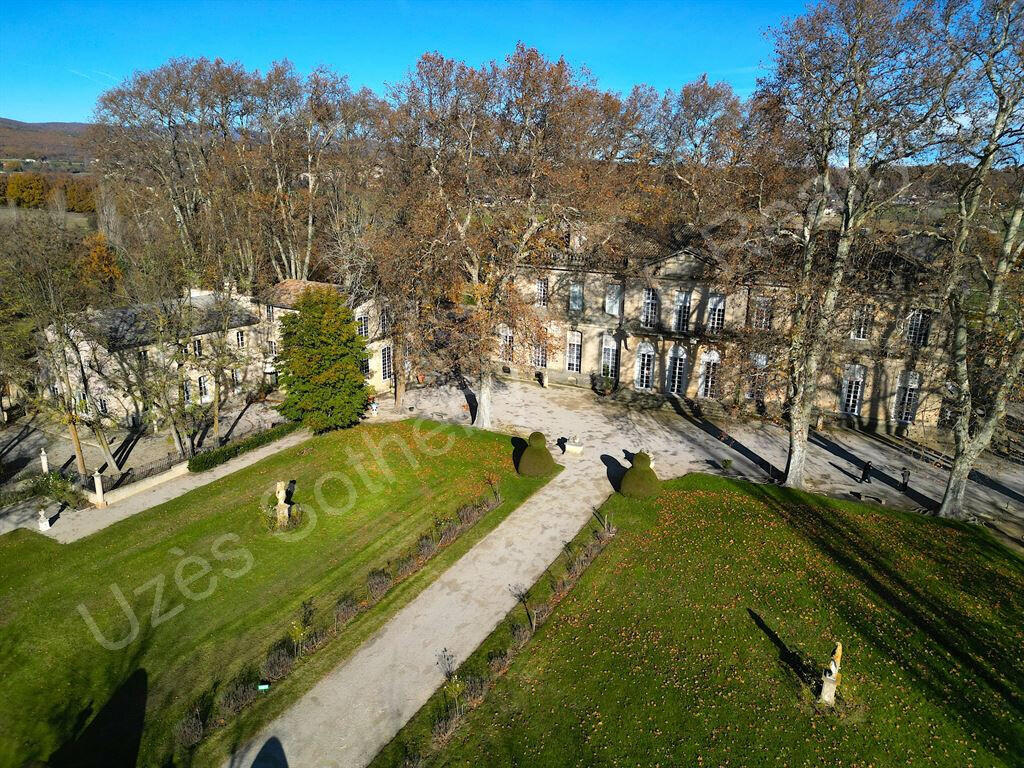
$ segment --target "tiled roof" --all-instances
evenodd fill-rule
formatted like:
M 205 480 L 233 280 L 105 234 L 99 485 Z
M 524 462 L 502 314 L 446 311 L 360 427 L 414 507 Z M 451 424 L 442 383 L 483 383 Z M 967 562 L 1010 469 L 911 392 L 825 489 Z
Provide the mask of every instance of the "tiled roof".
M 287 279 L 272 286 L 261 295 L 261 300 L 274 306 L 289 309 L 294 309 L 302 293 L 306 290 L 312 288 L 324 288 L 341 292 L 341 287 L 331 283 L 294 279 Z

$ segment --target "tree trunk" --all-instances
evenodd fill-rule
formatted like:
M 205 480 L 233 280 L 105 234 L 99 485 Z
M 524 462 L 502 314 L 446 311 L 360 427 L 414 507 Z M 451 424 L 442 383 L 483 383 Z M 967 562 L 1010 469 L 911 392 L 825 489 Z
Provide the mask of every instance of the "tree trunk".
M 965 503 L 965 494 L 969 479 L 970 472 L 977 457 L 969 453 L 957 451 L 947 481 L 947 485 L 938 512 L 939 517 L 962 519 L 967 516 L 967 509 Z
M 212 411 L 213 421 L 213 430 L 216 444 L 220 445 L 220 405 L 221 401 L 220 382 L 220 377 L 215 375 L 214 382 L 213 413 Z
M 805 469 L 811 413 L 811 409 L 800 403 L 790 411 L 789 447 L 784 481 L 783 485 L 790 488 L 803 489 L 805 485 Z
M 110 449 L 109 442 L 102 426 L 97 424 L 92 427 L 93 433 L 100 447 L 107 465 L 108 470 L 119 470 L 119 466 Z
M 396 344 L 394 345 L 395 352 L 394 387 L 394 397 L 396 409 L 400 410 L 403 404 L 406 388 L 405 356 Z
M 69 432 L 75 453 L 77 469 L 79 474 L 83 479 L 87 477 L 87 469 L 76 422 L 73 420 L 69 420 L 68 425 Z
M 179 431 L 173 421 L 172 419 L 169 423 L 169 429 L 175 449 L 180 457 L 184 458 L 186 454 L 184 445 Z
M 489 371 L 481 374 L 478 390 L 477 412 L 476 414 L 475 425 L 484 429 L 490 429 L 492 425 L 492 406 L 493 374 Z

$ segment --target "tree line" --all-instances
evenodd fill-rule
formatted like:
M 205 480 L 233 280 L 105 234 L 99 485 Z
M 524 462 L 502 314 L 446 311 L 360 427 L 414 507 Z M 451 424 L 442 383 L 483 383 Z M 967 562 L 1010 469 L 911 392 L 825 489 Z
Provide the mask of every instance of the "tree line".
M 230 282 L 248 294 L 282 279 L 321 279 L 341 284 L 355 302 L 374 297 L 387 310 L 397 370 L 438 371 L 471 383 L 478 395 L 480 425 L 489 426 L 500 329 L 543 343 L 544 326 L 514 282 L 522 270 L 570 252 L 594 256 L 645 277 L 635 244 L 652 243 L 665 254 L 689 248 L 713 264 L 713 279 L 724 288 L 764 283 L 786 286 L 785 331 L 770 343 L 770 370 L 784 385 L 790 438 L 785 483 L 801 488 L 820 379 L 840 338 L 836 318 L 879 290 L 926 297 L 949 330 L 944 349 L 954 459 L 940 512 L 962 516 L 969 470 L 992 440 L 1011 401 L 1021 396 L 1024 343 L 1022 272 L 1024 193 L 1024 9 L 1014 0 L 823 0 L 771 32 L 775 50 L 770 69 L 747 100 L 705 77 L 664 92 L 639 84 L 626 95 L 603 89 L 586 71 L 521 44 L 503 60 L 472 65 L 429 52 L 400 80 L 379 93 L 351 88 L 345 76 L 322 67 L 304 75 L 284 61 L 261 73 L 224 60 L 175 59 L 151 71 L 137 73 L 100 96 L 89 140 L 100 182 L 95 196 L 99 224 L 118 270 L 102 300 L 122 302 Z M 403 396 L 404 376 L 398 375 L 395 397 Z
M 68 211 L 80 213 L 95 213 L 95 181 L 88 176 L 79 174 L 48 174 L 36 172 L 0 173 L 0 205 L 12 205 L 17 207 L 42 209 L 53 204 Z

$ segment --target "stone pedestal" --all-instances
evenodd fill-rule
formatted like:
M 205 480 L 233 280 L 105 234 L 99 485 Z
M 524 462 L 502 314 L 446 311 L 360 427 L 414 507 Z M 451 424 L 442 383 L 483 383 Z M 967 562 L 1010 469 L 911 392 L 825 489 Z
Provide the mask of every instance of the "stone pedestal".
M 573 436 L 566 444 L 565 451 L 567 455 L 575 457 L 581 457 L 583 453 L 583 444 L 577 436 Z
M 288 526 L 290 519 L 290 513 L 291 505 L 287 501 L 287 486 L 285 482 L 281 481 L 277 483 L 276 494 L 278 502 L 275 508 L 276 512 L 275 524 L 277 528 L 284 528 Z
M 832 676 L 828 670 L 822 675 L 822 684 L 821 693 L 819 697 L 819 701 L 824 704 L 830 706 L 834 706 L 836 692 L 839 680 L 839 674 Z

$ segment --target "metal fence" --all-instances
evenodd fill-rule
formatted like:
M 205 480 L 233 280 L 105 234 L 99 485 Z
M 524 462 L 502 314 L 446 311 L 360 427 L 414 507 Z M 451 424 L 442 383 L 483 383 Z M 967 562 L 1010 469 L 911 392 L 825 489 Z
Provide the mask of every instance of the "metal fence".
M 109 491 L 126 486 L 166 471 L 183 462 L 187 461 L 189 457 L 182 457 L 175 452 L 149 462 L 132 466 L 122 471 L 111 474 L 101 474 L 104 490 Z M 192 451 L 191 457 L 246 440 L 267 430 L 253 429 L 242 433 L 223 443 L 213 441 Z M 94 490 L 94 475 L 81 476 L 74 468 L 60 469 L 59 473 L 80 488 L 90 491 Z M 284 421 L 274 421 L 267 428 L 268 430 L 280 425 Z

